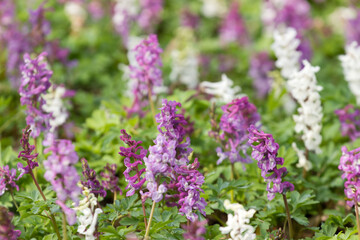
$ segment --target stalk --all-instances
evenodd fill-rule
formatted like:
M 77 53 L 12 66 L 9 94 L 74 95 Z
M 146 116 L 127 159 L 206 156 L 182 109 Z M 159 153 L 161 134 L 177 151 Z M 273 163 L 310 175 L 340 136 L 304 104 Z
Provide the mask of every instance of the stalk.
M 67 236 L 67 232 L 66 225 L 67 227 L 66 216 L 64 212 L 63 215 L 63 219 L 62 223 L 63 229 L 63 240 L 67 240 L 68 239 Z
M 150 215 L 148 224 L 147 226 L 145 235 L 144 240 L 148 240 L 149 238 L 149 233 L 150 227 L 154 212 L 156 203 L 154 200 L 153 203 Z
M 17 210 L 18 210 L 19 207 L 18 206 L 15 200 L 12 188 L 10 188 L 10 193 L 14 204 Z
M 148 97 L 151 110 L 153 118 L 154 124 L 157 125 L 156 123 L 155 114 L 155 109 L 154 104 L 152 98 L 152 93 L 150 83 L 148 80 Z
M 354 201 L 355 203 L 354 207 L 355 205 L 356 219 L 357 225 L 358 235 L 358 239 L 360 240 L 360 227 L 359 214 L 358 205 L 356 201 Z
M 234 163 L 231 163 L 231 181 L 234 180 Z M 234 202 L 234 191 L 232 188 L 231 193 L 231 202 Z
M 115 201 L 117 200 L 117 193 L 118 192 L 114 191 L 113 202 L 115 205 Z
M 291 218 L 289 209 L 287 201 L 286 196 L 285 194 L 282 194 L 283 196 L 284 203 L 287 216 L 288 222 L 289 231 L 290 239 L 293 239 L 293 231 Z

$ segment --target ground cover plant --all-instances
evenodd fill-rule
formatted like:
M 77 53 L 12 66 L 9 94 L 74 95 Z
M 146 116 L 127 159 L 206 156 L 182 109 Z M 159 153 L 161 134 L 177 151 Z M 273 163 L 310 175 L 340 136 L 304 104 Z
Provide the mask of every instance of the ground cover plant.
M 213 239 L 360 239 L 359 203 L 360 194 L 360 4 L 354 0 L 136 0 L 0 0 L 0 240 L 27 239 L 188 239 L 192 240 Z

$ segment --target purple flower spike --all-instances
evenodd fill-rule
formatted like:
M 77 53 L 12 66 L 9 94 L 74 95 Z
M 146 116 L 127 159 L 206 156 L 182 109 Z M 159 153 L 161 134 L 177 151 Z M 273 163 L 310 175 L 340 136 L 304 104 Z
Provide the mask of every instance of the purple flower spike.
M 196 221 L 192 222 L 188 225 L 182 225 L 182 228 L 186 231 L 183 235 L 184 239 L 187 240 L 205 240 L 205 239 L 202 235 L 206 233 L 206 230 L 205 225 L 207 224 L 207 220 L 203 220 L 205 221 Z
M 274 70 L 275 66 L 274 67 L 274 62 L 270 59 L 269 54 L 266 52 L 260 52 L 251 57 L 251 62 L 250 67 L 249 74 L 253 79 L 253 85 L 254 87 L 257 91 L 257 96 L 262 99 L 263 98 L 269 93 L 273 79 L 268 75 L 270 71 Z
M 244 97 L 239 99 L 235 99 L 231 102 L 223 106 L 222 109 L 224 113 L 223 114 L 220 121 L 219 127 L 222 133 L 215 133 L 214 131 L 210 132 L 210 136 L 214 136 L 223 145 L 224 149 L 220 148 L 217 148 L 216 151 L 219 157 L 217 164 L 219 164 L 226 159 L 229 159 L 231 163 L 240 162 L 244 163 L 248 163 L 251 161 L 250 157 L 246 153 L 249 146 L 247 142 L 248 136 L 248 129 L 250 125 L 254 125 L 258 123 L 260 119 L 260 117 L 255 106 L 248 101 L 248 97 Z
M 10 169 L 8 165 L 7 165 L 2 168 L 1 166 L 0 169 L 0 196 L 4 194 L 6 190 L 7 190 L 10 188 L 15 188 L 18 192 L 19 190 L 19 186 L 14 182 L 21 178 L 24 174 L 23 170 L 21 168 L 19 169 L 20 173 L 18 177 L 16 177 L 16 169 Z
M 243 45 L 249 43 L 249 39 L 244 21 L 238 11 L 239 9 L 239 4 L 235 1 L 234 1 L 231 6 L 228 14 L 224 20 L 220 29 L 220 41 L 225 45 L 234 42 L 240 44 L 238 45 Z
M 45 131 L 49 128 L 48 119 L 50 115 L 44 112 L 42 108 L 45 102 L 43 96 L 50 87 L 51 86 L 50 79 L 53 73 L 49 70 L 47 65 L 46 60 L 47 53 L 44 52 L 34 59 L 30 58 L 29 54 L 24 54 L 24 64 L 21 68 L 22 74 L 21 84 L 19 90 L 21 105 L 26 105 L 27 108 L 26 111 L 27 116 L 26 119 L 27 124 L 31 126 L 32 132 L 32 137 L 38 137 L 41 131 Z
M 33 161 L 38 155 L 38 153 L 32 153 L 35 149 L 35 145 L 30 145 L 29 140 L 31 131 L 29 125 L 27 125 L 27 127 L 23 130 L 23 134 L 21 139 L 20 142 L 21 145 L 23 150 L 19 153 L 18 157 L 27 162 L 27 166 L 25 167 L 20 163 L 19 162 L 18 167 L 23 173 L 28 174 L 30 171 L 30 169 L 33 169 L 38 166 L 38 162 Z
M 134 96 L 134 100 L 131 109 L 126 109 L 128 113 L 128 116 L 132 116 L 134 114 L 139 114 L 140 117 L 144 116 L 143 108 L 148 106 L 148 94 L 155 95 L 154 87 L 158 87 L 162 85 L 162 71 L 158 68 L 162 66 L 162 62 L 160 56 L 162 50 L 159 45 L 156 35 L 152 34 L 147 39 L 143 40 L 140 44 L 135 47 L 136 57 L 137 66 L 130 66 L 131 73 L 130 75 L 134 82 L 132 92 Z
M 154 141 L 155 145 L 149 147 L 149 156 L 144 158 L 146 169 L 146 176 L 148 192 L 142 194 L 143 200 L 150 196 L 153 201 L 157 202 L 161 201 L 166 193 L 165 198 L 168 206 L 175 206 L 179 207 L 179 212 L 187 217 L 191 221 L 197 220 L 197 216 L 193 210 L 198 210 L 205 216 L 204 209 L 206 205 L 205 199 L 200 197 L 201 187 L 204 181 L 203 175 L 197 170 L 200 165 L 196 158 L 193 163 L 189 165 L 189 157 L 192 151 L 189 137 L 184 140 L 186 133 L 184 127 L 187 123 L 183 115 L 177 113 L 177 107 L 181 107 L 181 104 L 174 101 L 168 101 L 163 98 L 161 112 L 156 115 L 156 122 L 159 123 L 158 128 L 159 133 L 157 137 Z M 163 180 L 159 182 L 163 176 L 170 181 Z
M 107 189 L 116 194 L 117 193 L 123 194 L 119 186 L 118 185 L 119 178 L 116 175 L 117 164 L 107 164 L 105 168 L 105 172 L 100 173 L 100 175 L 106 180 L 102 181 L 102 185 Z
M 356 203 L 360 202 L 360 166 L 359 162 L 360 156 L 360 148 L 355 149 L 349 152 L 345 146 L 341 148 L 342 152 L 342 155 L 340 159 L 340 163 L 338 167 L 343 173 L 341 177 L 346 180 L 344 185 L 345 187 L 344 192 L 349 201 L 347 201 L 347 205 L 351 207 Z
M 267 134 L 263 132 L 258 130 L 252 125 L 249 129 L 249 142 L 253 148 L 252 157 L 258 161 L 258 166 L 261 170 L 261 175 L 264 179 L 267 184 L 268 200 L 271 201 L 275 197 L 275 193 L 279 193 L 284 194 L 288 191 L 294 191 L 294 185 L 289 182 L 282 182 L 282 178 L 287 174 L 287 169 L 284 167 L 278 169 L 276 165 L 283 165 L 284 159 L 280 157 L 277 157 L 279 146 L 274 140 L 272 134 Z
M 106 193 L 107 194 L 103 187 L 97 179 L 95 170 L 91 169 L 88 164 L 87 160 L 84 158 L 81 159 L 82 167 L 83 171 L 82 172 L 83 178 L 84 176 L 85 181 L 81 181 L 81 184 L 85 187 L 89 188 L 91 193 L 93 193 L 96 197 L 100 196 L 102 197 L 106 197 Z
M 78 156 L 76 152 L 75 153 L 75 148 L 71 141 L 67 140 L 60 139 L 53 142 L 53 145 L 46 149 L 45 149 L 44 153 L 53 152 L 44 162 L 44 166 L 46 170 L 44 178 L 52 184 L 54 190 L 57 194 L 57 204 L 62 207 L 63 211 L 67 216 L 68 223 L 71 225 L 75 223 L 74 218 L 73 210 L 67 208 L 65 204 L 65 200 L 69 199 L 78 204 L 79 200 L 78 197 L 81 193 L 81 188 L 77 185 L 80 181 L 80 177 L 77 172 L 74 166 L 78 161 Z
M 127 168 L 124 172 L 125 179 L 128 183 L 126 189 L 130 189 L 126 194 L 126 196 L 132 196 L 136 190 L 141 190 L 142 186 L 146 180 L 146 178 L 140 176 L 145 172 L 145 168 L 139 170 L 138 165 L 143 165 L 143 160 L 147 153 L 147 150 L 143 149 L 143 147 L 139 145 L 143 142 L 139 141 L 131 140 L 131 136 L 122 128 L 120 139 L 130 147 L 120 147 L 120 155 L 125 157 L 124 164 Z M 132 176 L 129 175 L 133 172 Z
M 342 136 L 347 136 L 353 141 L 360 137 L 360 111 L 359 109 L 355 109 L 353 105 L 350 104 L 345 107 L 346 108 L 335 110 L 335 114 L 338 115 L 340 123 L 341 123 L 341 130 Z
M 13 214 L 6 209 L 5 207 L 1 206 L 0 207 L 0 240 L 16 240 L 20 238 L 21 232 L 20 230 L 14 230 L 14 227 L 12 223 Z

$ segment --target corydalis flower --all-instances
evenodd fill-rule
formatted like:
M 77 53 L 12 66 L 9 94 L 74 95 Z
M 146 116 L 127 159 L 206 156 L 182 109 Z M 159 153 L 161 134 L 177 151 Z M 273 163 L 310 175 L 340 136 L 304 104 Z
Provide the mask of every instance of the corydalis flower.
M 169 190 L 169 194 L 166 197 L 168 206 L 178 206 L 180 213 L 184 214 L 191 221 L 198 219 L 193 210 L 197 209 L 205 216 L 204 210 L 206 203 L 204 199 L 200 198 L 201 186 L 204 181 L 204 177 L 196 169 L 200 166 L 196 158 L 193 164 L 189 164 L 189 156 L 193 150 L 189 147 L 190 139 L 188 138 L 184 140 L 186 132 L 183 126 L 187 124 L 183 115 L 177 113 L 177 107 L 181 107 L 181 104 L 174 101 L 167 101 L 165 98 L 162 103 L 161 113 L 156 115 L 156 122 L 159 123 L 158 127 L 159 133 L 155 141 L 155 145 L 149 147 L 150 156 L 143 158 L 146 165 L 146 176 L 148 192 L 143 194 L 143 198 L 151 197 L 153 201 L 158 202 L 162 200 L 164 194 Z M 158 178 L 162 176 L 171 180 L 168 184 L 165 179 L 161 184 Z
M 245 24 L 241 16 L 238 11 L 239 7 L 238 3 L 234 1 L 231 5 L 228 14 L 224 20 L 220 29 L 219 30 L 221 43 L 225 45 L 233 42 L 237 43 L 241 45 L 248 44 L 249 40 Z
M 19 191 L 19 187 L 16 183 L 15 181 L 17 181 L 24 175 L 24 171 L 20 168 L 19 169 L 20 173 L 18 177 L 16 177 L 16 169 L 9 169 L 11 168 L 7 165 L 2 168 L 1 166 L 0 169 L 0 196 L 4 194 L 6 190 L 13 188 L 14 188 L 18 191 Z
M 118 192 L 120 192 L 121 195 L 121 190 L 119 186 L 118 185 L 119 178 L 116 175 L 117 165 L 115 164 L 107 164 L 104 169 L 105 169 L 105 172 L 101 172 L 100 174 L 104 180 L 102 181 L 102 185 L 103 185 L 105 189 L 107 189 L 116 194 Z
M 124 172 L 125 179 L 128 183 L 126 189 L 130 189 L 126 194 L 126 196 L 132 196 L 136 190 L 141 190 L 142 186 L 146 180 L 142 175 L 146 169 L 139 169 L 139 165 L 143 165 L 143 160 L 147 153 L 147 150 L 143 149 L 143 147 L 139 145 L 142 143 L 141 141 L 131 140 L 131 136 L 123 129 L 121 130 L 122 136 L 119 138 L 130 147 L 120 147 L 120 155 L 125 157 L 124 164 L 127 168 Z M 134 176 L 130 176 L 130 172 L 132 175 Z
M 219 126 L 222 131 L 217 140 L 224 145 L 224 149 L 220 148 L 220 147 L 216 149 L 219 157 L 217 164 L 219 164 L 226 159 L 229 159 L 231 163 L 240 162 L 244 163 L 248 163 L 251 161 L 250 157 L 246 153 L 249 146 L 247 142 L 248 138 L 248 128 L 252 125 L 256 125 L 260 121 L 260 117 L 255 106 L 249 102 L 247 97 L 244 97 L 240 99 L 235 99 L 231 102 L 227 104 L 222 107 L 223 112 L 224 112 L 221 118 Z
M 31 59 L 28 53 L 24 55 L 24 64 L 21 69 L 22 73 L 21 85 L 19 89 L 20 99 L 21 105 L 26 105 L 26 113 L 27 115 L 26 120 L 27 124 L 31 126 L 32 131 L 32 136 L 36 138 L 40 133 L 42 131 L 48 129 L 48 124 L 47 119 L 49 118 L 49 114 L 45 113 L 42 108 L 45 102 L 43 96 L 50 87 L 51 86 L 50 79 L 53 73 L 49 69 L 46 60 L 47 53 L 44 52 L 34 59 Z
M 202 220 L 204 221 L 196 221 L 192 222 L 188 225 L 182 225 L 182 228 L 186 231 L 183 235 L 184 239 L 187 240 L 205 240 L 205 238 L 201 235 L 203 235 L 207 232 L 206 231 L 205 225 L 207 224 L 207 220 Z
M 315 151 L 317 153 L 321 152 L 319 146 L 322 140 L 322 137 L 320 133 L 321 129 L 321 123 L 323 114 L 321 104 L 319 91 L 321 91 L 322 87 L 317 85 L 315 73 L 321 69 L 318 67 L 314 67 L 308 62 L 304 60 L 303 64 L 304 68 L 300 71 L 293 74 L 291 78 L 288 82 L 288 86 L 290 90 L 292 95 L 297 101 L 301 106 L 298 110 L 298 115 L 294 115 L 293 117 L 296 124 L 295 127 L 295 132 L 299 133 L 303 132 L 302 139 L 304 142 L 306 149 Z
M 204 81 L 200 83 L 200 88 L 204 93 L 209 94 L 214 96 L 222 102 L 227 103 L 238 97 L 241 97 L 245 94 L 240 94 L 241 90 L 241 86 L 233 86 L 234 84 L 232 80 L 225 75 L 227 74 L 222 74 L 221 79 L 221 81 L 217 82 L 210 82 Z
M 69 199 L 78 204 L 78 196 L 81 192 L 81 189 L 76 185 L 80 181 L 80 177 L 77 172 L 74 166 L 78 161 L 78 156 L 71 141 L 62 139 L 53 142 L 53 145 L 46 149 L 45 149 L 44 153 L 53 152 L 44 162 L 44 166 L 46 170 L 44 177 L 47 180 L 52 184 L 54 190 L 57 194 L 58 199 L 56 203 L 62 208 L 64 213 L 66 214 L 69 225 L 73 225 L 77 219 L 74 217 L 75 213 L 72 209 L 68 208 L 65 204 L 65 200 Z
M 229 200 L 225 200 L 224 205 L 225 209 L 233 211 L 234 214 L 228 213 L 228 219 L 226 223 L 227 227 L 221 227 L 219 228 L 222 234 L 230 234 L 230 239 L 237 240 L 245 239 L 246 240 L 252 240 L 256 238 L 255 229 L 253 226 L 249 225 L 250 220 L 256 212 L 254 209 L 246 210 L 241 204 L 235 203 L 231 204 Z
M 13 214 L 6 209 L 5 207 L 1 206 L 0 207 L 0 239 L 3 240 L 16 240 L 20 238 L 21 232 L 20 230 L 14 230 L 14 227 L 12 223 Z
M 23 130 L 23 134 L 21 139 L 20 142 L 21 145 L 23 150 L 19 152 L 18 158 L 20 158 L 23 160 L 27 162 L 27 166 L 23 167 L 21 163 L 18 164 L 18 167 L 22 169 L 23 172 L 27 174 L 28 173 L 33 169 L 38 166 L 38 162 L 33 161 L 38 155 L 38 153 L 32 153 L 35 149 L 35 145 L 30 145 L 29 140 L 31 131 L 29 125 L 24 129 Z
M 346 54 L 344 55 L 339 56 L 339 58 L 341 62 L 343 68 L 345 80 L 348 81 L 350 91 L 355 95 L 357 104 L 359 105 L 360 103 L 360 47 L 357 42 L 352 42 L 351 44 L 346 47 Z
M 143 40 L 140 44 L 135 47 L 136 55 L 135 53 L 137 65 L 135 66 L 130 66 L 131 73 L 130 75 L 134 82 L 132 92 L 134 96 L 133 106 L 128 110 L 128 117 L 135 113 L 139 114 L 141 116 L 145 115 L 144 114 L 143 108 L 148 106 L 148 96 L 154 95 L 154 88 L 162 86 L 162 71 L 158 68 L 162 66 L 162 62 L 160 56 L 162 50 L 159 45 L 156 35 L 152 34 L 147 39 Z
M 269 76 L 269 72 L 273 70 L 274 70 L 274 63 L 270 58 L 268 53 L 266 52 L 260 52 L 252 56 L 250 66 L 249 74 L 253 79 L 253 85 L 257 91 L 257 96 L 260 98 L 264 98 L 269 92 L 270 91 L 273 79 Z
M 300 40 L 296 38 L 297 33 L 295 29 L 291 28 L 288 28 L 280 30 L 275 30 L 273 35 L 274 39 L 274 42 L 271 47 L 276 55 L 277 59 L 275 63 L 276 67 L 281 68 L 281 74 L 285 79 L 289 79 L 292 75 L 294 73 L 298 71 L 300 66 L 299 67 L 299 62 L 301 54 L 297 49 L 300 44 Z
M 82 174 L 85 180 L 86 181 L 81 181 L 82 185 L 90 189 L 91 193 L 95 194 L 96 198 L 98 196 L 104 197 L 106 196 L 106 192 L 104 189 L 104 188 L 97 179 L 95 170 L 91 169 L 88 164 L 87 160 L 84 158 L 82 158 L 81 160 L 82 166 L 82 170 L 83 168 Z
M 343 173 L 341 177 L 346 180 L 344 185 L 345 187 L 344 191 L 347 198 L 350 199 L 347 203 L 350 207 L 354 206 L 354 203 L 357 208 L 357 204 L 360 200 L 360 170 L 359 172 L 360 167 L 359 163 L 360 155 L 360 148 L 355 149 L 349 152 L 345 146 L 341 148 L 342 152 L 342 155 L 340 159 L 340 163 L 338 167 Z
M 335 110 L 335 114 L 339 117 L 339 120 L 341 124 L 341 130 L 342 136 L 347 136 L 353 141 L 355 141 L 359 136 L 360 138 L 360 111 L 359 109 L 355 109 L 353 105 L 350 104 L 345 107 L 346 108 Z
M 267 183 L 268 198 L 270 202 L 275 197 L 275 193 L 279 193 L 284 194 L 288 191 L 294 191 L 294 186 L 289 182 L 282 182 L 282 178 L 287 174 L 287 169 L 284 167 L 278 169 L 276 165 L 283 165 L 284 159 L 280 157 L 277 157 L 279 146 L 274 140 L 272 134 L 267 134 L 263 132 L 258 130 L 252 125 L 249 129 L 249 142 L 253 150 L 251 156 L 258 162 L 258 166 L 261 170 L 261 175 Z
M 360 21 L 360 10 L 358 9 L 354 9 L 355 13 L 353 18 L 348 19 L 348 21 L 345 27 L 346 29 L 346 39 L 348 44 L 350 44 L 353 42 L 355 42 L 360 43 L 360 31 L 358 25 L 359 27 Z
M 139 0 L 141 11 L 137 19 L 139 26 L 148 31 L 160 20 L 160 13 L 162 12 L 163 8 L 163 0 Z

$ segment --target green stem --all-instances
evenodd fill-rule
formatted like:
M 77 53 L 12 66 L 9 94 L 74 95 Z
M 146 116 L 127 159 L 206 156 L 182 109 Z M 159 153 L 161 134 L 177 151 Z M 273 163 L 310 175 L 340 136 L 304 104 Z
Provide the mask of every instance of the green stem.
M 355 203 L 354 207 L 355 205 L 356 219 L 357 225 L 358 235 L 358 239 L 360 240 L 360 227 L 359 214 L 358 205 L 356 201 L 354 201 Z
M 289 209 L 287 201 L 286 196 L 285 194 L 282 194 L 283 196 L 284 203 L 287 216 L 288 222 L 289 231 L 290 239 L 293 239 L 293 231 L 291 218 Z
M 154 200 L 153 203 L 149 219 L 148 224 L 147 226 L 145 235 L 144 240 L 148 240 L 149 238 L 149 233 L 150 227 L 152 220 L 155 208 L 156 203 Z
M 154 124 L 157 125 L 155 115 L 155 109 L 154 104 L 152 98 L 152 93 L 150 85 L 150 82 L 148 82 L 148 94 L 149 102 L 153 118 Z
M 230 178 L 231 181 L 234 180 L 234 165 L 235 164 L 231 163 L 231 180 Z M 235 196 L 234 195 L 234 190 L 231 190 L 231 201 L 233 204 Z
M 64 212 L 63 215 L 63 219 L 62 223 L 63 229 L 63 240 L 67 240 L 68 239 L 67 236 L 67 230 L 66 225 L 67 227 L 66 216 Z
M 19 207 L 18 206 L 15 200 L 12 188 L 10 188 L 10 193 L 14 204 L 17 210 L 18 210 Z

